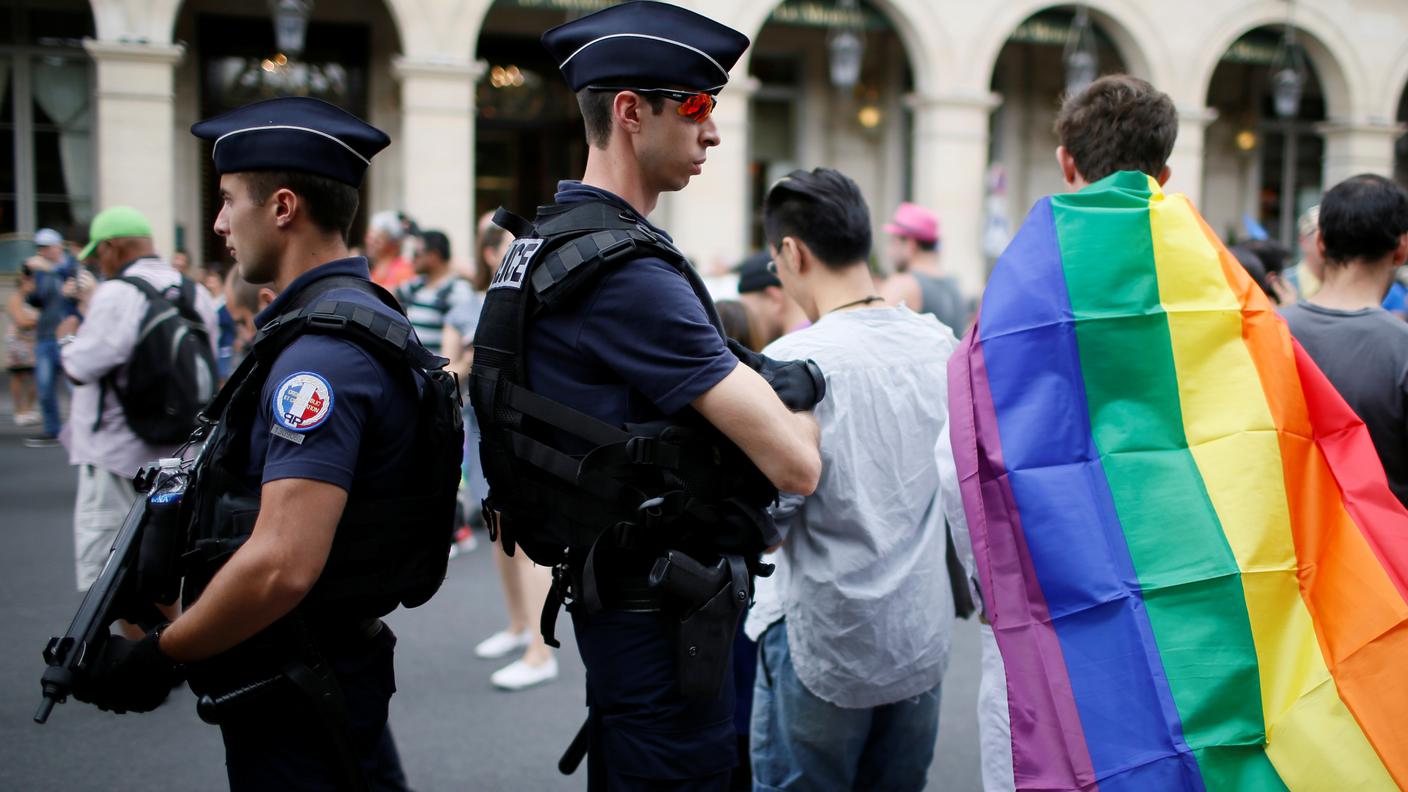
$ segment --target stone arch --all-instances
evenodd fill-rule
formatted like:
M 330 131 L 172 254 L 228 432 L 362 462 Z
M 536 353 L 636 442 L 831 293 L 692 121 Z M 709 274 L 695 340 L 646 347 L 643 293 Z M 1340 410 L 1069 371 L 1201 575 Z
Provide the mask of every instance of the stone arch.
M 935 11 L 936 4 L 922 0 L 870 0 L 873 4 L 887 15 L 904 45 L 914 81 L 914 91 L 922 96 L 935 92 L 945 75 L 953 73 L 952 46 Z M 765 3 L 744 1 L 732 18 L 719 18 L 755 40 L 780 0 L 769 0 Z M 735 67 L 734 74 L 747 74 L 752 51 L 751 47 Z
M 1408 93 L 1408 43 L 1403 48 L 1393 61 L 1394 65 L 1390 71 L 1385 93 L 1382 104 L 1377 107 L 1374 115 L 1384 120 L 1393 121 L 1397 120 L 1398 110 L 1404 95 Z
M 1081 3 L 1091 10 L 1093 19 L 1114 42 L 1130 73 L 1148 80 L 1161 88 L 1171 77 L 1168 60 L 1164 55 L 1162 40 L 1155 27 L 1137 4 L 1128 0 L 1085 0 Z M 1023 22 L 1040 11 L 1073 3 L 1052 2 L 1048 0 L 1027 0 L 1004 8 L 986 27 L 985 37 L 977 45 L 968 63 L 970 72 L 965 76 L 965 84 L 973 86 L 972 90 L 987 93 L 998 59 L 1012 32 Z
M 1311 62 L 1327 101 L 1327 115 L 1331 120 L 1359 115 L 1364 101 L 1362 87 L 1369 83 L 1363 77 L 1363 70 L 1347 37 L 1332 21 L 1316 8 L 1298 5 L 1292 22 L 1301 35 L 1299 40 Z M 1287 8 L 1282 0 L 1269 0 L 1242 8 L 1208 25 L 1209 34 L 1198 39 L 1207 43 L 1187 72 L 1193 82 L 1187 86 L 1188 96 L 1197 96 L 1200 103 L 1206 102 L 1217 66 L 1228 49 L 1245 34 L 1259 27 L 1285 25 Z

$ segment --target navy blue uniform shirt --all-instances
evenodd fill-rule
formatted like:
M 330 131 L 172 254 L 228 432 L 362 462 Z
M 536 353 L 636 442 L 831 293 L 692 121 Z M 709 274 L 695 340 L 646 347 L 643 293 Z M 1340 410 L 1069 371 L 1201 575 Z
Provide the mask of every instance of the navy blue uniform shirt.
M 248 482 L 255 487 L 277 479 L 304 478 L 330 483 L 363 498 L 388 495 L 413 485 L 406 473 L 415 433 L 417 382 L 409 367 L 392 368 L 351 340 L 327 334 L 303 334 L 288 345 L 275 360 L 263 388 L 250 436 Z M 254 321 L 259 328 L 286 311 L 293 296 L 319 278 L 337 275 L 368 277 L 368 264 L 365 258 L 355 257 L 326 263 L 299 276 Z M 405 319 L 371 295 L 346 287 L 329 290 L 326 298 L 360 303 L 405 323 Z
M 561 311 L 550 313 L 529 324 L 525 343 L 528 386 L 534 391 L 614 425 L 651 421 L 676 414 L 727 376 L 737 364 L 685 277 L 669 263 L 658 258 L 639 258 L 610 270 L 586 295 Z M 612 193 L 574 181 L 561 181 L 555 199 L 559 206 L 593 200 L 608 200 L 645 222 L 626 202 Z

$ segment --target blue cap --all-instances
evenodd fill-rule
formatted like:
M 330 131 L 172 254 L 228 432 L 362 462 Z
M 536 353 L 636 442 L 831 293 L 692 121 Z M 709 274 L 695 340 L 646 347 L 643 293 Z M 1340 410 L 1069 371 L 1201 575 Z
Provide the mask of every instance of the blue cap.
M 356 187 L 360 186 L 371 157 L 389 145 L 390 139 L 385 133 L 332 104 L 310 97 L 284 97 L 257 102 L 193 125 L 190 132 L 197 137 L 214 141 L 213 158 L 217 173 L 290 170 L 308 172 Z
M 728 81 L 728 72 L 751 43 L 746 35 L 699 14 L 674 5 L 643 0 L 613 6 L 550 29 L 543 34 L 542 41 L 574 93 L 588 86 L 617 87 L 677 87 L 698 91 L 718 92 Z

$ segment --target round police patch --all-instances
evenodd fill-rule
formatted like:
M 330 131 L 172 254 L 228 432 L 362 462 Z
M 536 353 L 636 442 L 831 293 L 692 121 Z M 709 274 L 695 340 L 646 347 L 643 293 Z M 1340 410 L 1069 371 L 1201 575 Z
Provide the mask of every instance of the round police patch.
M 274 391 L 272 408 L 276 422 L 287 429 L 299 432 L 307 432 L 323 424 L 330 415 L 333 408 L 333 391 L 327 380 L 316 373 L 304 371 L 291 375 L 283 380 Z

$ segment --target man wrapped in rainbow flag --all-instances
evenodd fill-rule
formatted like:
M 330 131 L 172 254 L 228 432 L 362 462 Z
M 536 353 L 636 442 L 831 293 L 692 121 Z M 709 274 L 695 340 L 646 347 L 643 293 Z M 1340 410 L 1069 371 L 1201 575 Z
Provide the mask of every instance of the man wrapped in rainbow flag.
M 1067 101 L 1058 118 L 1059 160 L 1075 192 L 1039 201 L 992 273 L 975 326 L 949 364 L 953 450 L 979 583 L 1005 667 L 1016 788 L 1042 790 L 1391 789 L 1408 784 L 1408 514 L 1391 493 L 1366 429 L 1288 332 L 1267 299 L 1183 196 L 1162 193 L 1178 119 L 1169 98 L 1135 77 L 1109 76 Z

